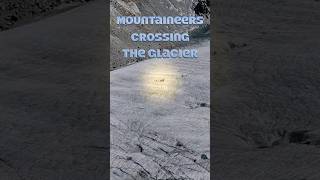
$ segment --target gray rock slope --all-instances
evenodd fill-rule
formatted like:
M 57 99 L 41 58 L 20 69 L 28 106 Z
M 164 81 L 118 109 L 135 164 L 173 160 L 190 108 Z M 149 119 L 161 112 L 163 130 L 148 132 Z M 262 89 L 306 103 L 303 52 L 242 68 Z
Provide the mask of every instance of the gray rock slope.
M 304 1 L 296 0 L 267 1 L 263 0 L 217 0 L 214 5 L 215 13 L 214 26 L 214 42 L 215 52 L 212 70 L 215 84 L 212 89 L 213 101 L 213 120 L 214 126 L 213 137 L 213 177 L 217 180 L 312 180 L 320 179 L 319 167 L 320 139 L 319 133 L 320 125 L 319 117 L 320 113 L 320 70 L 319 52 L 320 42 L 320 2 L 313 0 Z
M 159 0 L 161 1 L 147 0 L 138 1 L 134 0 L 111 0 L 111 10 L 110 22 L 111 30 L 110 38 L 111 40 L 111 50 L 110 48 L 111 55 L 110 70 L 115 69 L 124 65 L 141 60 L 142 59 L 135 59 L 131 58 L 124 59 L 121 50 L 124 48 L 142 48 L 146 49 L 151 48 L 166 47 L 171 48 L 178 43 L 158 43 L 160 42 L 152 43 L 135 43 L 131 42 L 130 38 L 131 32 L 146 32 L 144 33 L 153 32 L 187 32 L 197 27 L 185 26 L 178 25 L 180 26 L 171 25 L 167 26 L 161 25 L 140 25 L 120 26 L 116 24 L 116 17 L 119 16 L 178 16 L 193 15 L 195 14 L 193 9 L 198 1 L 196 0 Z
M 9 29 L 16 26 L 27 23 L 29 21 L 33 21 L 34 19 L 38 19 L 42 16 L 45 16 L 54 13 L 64 11 L 68 9 L 73 8 L 91 0 L 0 0 L 0 31 L 3 30 Z

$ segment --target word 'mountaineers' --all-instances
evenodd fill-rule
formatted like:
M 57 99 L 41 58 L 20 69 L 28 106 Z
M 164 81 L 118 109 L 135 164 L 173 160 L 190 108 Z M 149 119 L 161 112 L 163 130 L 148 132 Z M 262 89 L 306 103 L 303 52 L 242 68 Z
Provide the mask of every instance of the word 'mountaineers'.
M 118 16 L 117 19 L 117 24 L 120 25 L 142 24 L 155 24 L 176 25 L 193 25 L 191 24 L 198 25 L 203 24 L 204 22 L 203 16 Z

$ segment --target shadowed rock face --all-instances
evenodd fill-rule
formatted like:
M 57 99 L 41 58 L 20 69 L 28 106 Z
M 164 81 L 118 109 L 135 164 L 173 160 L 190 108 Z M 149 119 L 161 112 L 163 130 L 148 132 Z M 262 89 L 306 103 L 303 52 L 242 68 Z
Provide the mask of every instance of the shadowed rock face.
M 3 30 L 10 29 L 10 28 L 15 26 L 21 21 L 23 21 L 27 19 L 31 19 L 35 17 L 44 15 L 50 13 L 51 13 L 59 9 L 62 10 L 62 6 L 64 6 L 64 8 L 76 6 L 80 5 L 82 3 L 87 2 L 92 0 L 39 0 L 41 1 L 35 0 L 3 0 L 1 1 L 0 2 L 0 31 Z
M 203 1 L 205 0 L 199 0 L 195 7 L 194 8 L 195 14 L 203 16 L 209 17 L 210 13 L 210 2 L 209 0 Z
M 148 0 L 139 1 L 133 0 L 112 0 L 110 10 L 111 8 L 111 22 L 110 20 L 111 32 L 110 36 L 111 42 L 111 50 L 110 48 L 111 56 L 110 69 L 112 70 L 130 63 L 136 62 L 142 59 L 130 58 L 124 59 L 121 50 L 124 48 L 141 48 L 145 49 L 156 48 L 171 48 L 178 43 L 162 42 L 145 42 L 141 43 L 137 42 L 131 42 L 130 37 L 132 32 L 146 32 L 144 33 L 153 32 L 187 32 L 192 30 L 196 28 L 195 26 L 191 26 L 171 25 L 168 26 L 164 25 L 140 25 L 118 26 L 116 23 L 116 17 L 119 16 L 183 16 L 196 15 L 194 9 L 197 5 L 199 3 L 198 0 L 160 0 L 162 1 Z M 210 21 L 206 20 L 206 24 Z

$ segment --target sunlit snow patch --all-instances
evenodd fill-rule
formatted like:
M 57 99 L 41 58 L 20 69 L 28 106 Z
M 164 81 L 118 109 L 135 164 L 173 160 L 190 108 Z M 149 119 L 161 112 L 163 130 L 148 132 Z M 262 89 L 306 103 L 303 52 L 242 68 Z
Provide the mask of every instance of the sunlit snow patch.
M 173 66 L 169 64 L 164 60 L 157 60 L 157 64 L 156 62 L 153 67 L 152 65 L 150 68 L 146 69 L 142 76 L 142 79 L 143 89 L 142 93 L 148 100 L 156 102 L 162 102 L 172 100 L 176 95 L 177 91 L 179 88 L 181 82 L 180 81 L 181 79 L 177 71 Z

